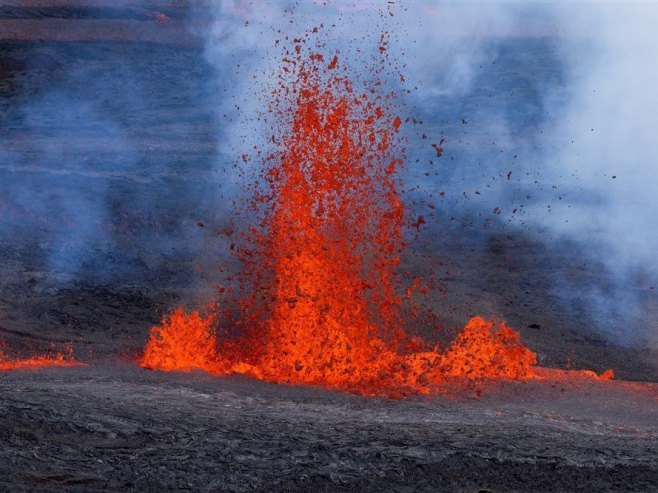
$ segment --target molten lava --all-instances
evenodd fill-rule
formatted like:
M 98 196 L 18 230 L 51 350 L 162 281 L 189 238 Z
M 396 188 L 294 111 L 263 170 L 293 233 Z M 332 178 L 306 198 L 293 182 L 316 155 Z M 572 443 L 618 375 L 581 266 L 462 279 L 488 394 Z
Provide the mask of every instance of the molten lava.
M 0 348 L 0 371 L 7 371 L 23 369 L 35 369 L 45 367 L 64 367 L 79 366 L 84 364 L 74 359 L 72 347 L 69 344 L 64 352 L 54 352 L 50 354 L 39 355 L 21 359 L 12 357 L 6 354 L 4 348 Z
M 241 373 L 273 382 L 316 385 L 370 395 L 397 395 L 401 393 L 424 393 L 447 378 L 526 378 L 531 376 L 536 354 L 522 346 L 517 333 L 509 327 L 474 317 L 445 352 L 407 335 L 401 323 L 402 285 L 397 270 L 405 244 L 403 237 L 404 207 L 397 188 L 396 173 L 403 161 L 398 140 L 402 119 L 393 113 L 391 96 L 380 93 L 381 82 L 357 86 L 348 77 L 347 68 L 337 55 L 326 57 L 305 47 L 306 39 L 295 39 L 293 49 L 286 52 L 270 112 L 281 131 L 267 140 L 279 144 L 270 152 L 259 152 L 265 163 L 266 190 L 256 195 L 253 210 L 262 211 L 259 224 L 253 227 L 239 254 L 248 288 L 239 304 L 245 313 L 242 334 L 221 336 L 214 327 L 216 317 L 175 311 L 153 330 L 140 365 L 161 370 L 203 369 L 215 374 Z
M 203 317 L 196 312 L 188 314 L 179 308 L 165 319 L 160 327 L 154 327 L 151 331 L 149 342 L 139 364 L 145 367 L 171 371 L 188 371 L 192 369 L 209 369 L 218 361 L 217 348 L 217 339 L 211 328 L 212 317 Z

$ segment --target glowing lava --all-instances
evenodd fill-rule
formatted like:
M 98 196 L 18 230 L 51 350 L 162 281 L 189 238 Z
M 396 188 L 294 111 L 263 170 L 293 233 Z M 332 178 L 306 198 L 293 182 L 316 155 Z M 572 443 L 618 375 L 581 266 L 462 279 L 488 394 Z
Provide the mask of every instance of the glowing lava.
M 217 347 L 217 338 L 211 329 L 212 317 L 203 317 L 197 312 L 189 314 L 180 309 L 178 309 L 165 319 L 160 327 L 154 327 L 151 331 L 149 342 L 139 364 L 144 367 L 172 371 L 188 371 L 194 369 L 210 370 L 218 362 Z
M 38 355 L 27 358 L 16 358 L 8 356 L 5 352 L 4 348 L 0 348 L 0 371 L 7 371 L 23 369 L 36 369 L 46 367 L 67 367 L 85 365 L 74 359 L 72 346 L 67 345 L 65 352 L 53 352 L 49 354 Z
M 285 56 L 270 113 L 284 130 L 269 140 L 280 143 L 271 153 L 259 153 L 267 165 L 264 180 L 269 188 L 255 198 L 254 210 L 264 210 L 258 227 L 254 227 L 239 254 L 249 289 L 239 304 L 245 313 L 242 334 L 218 338 L 216 317 L 176 310 L 154 329 L 139 365 L 160 370 L 202 369 L 218 375 L 240 373 L 274 382 L 316 385 L 370 395 L 402 395 L 408 393 L 425 393 L 448 378 L 530 378 L 537 356 L 521 344 L 518 333 L 501 323 L 496 324 L 474 317 L 445 352 L 405 334 L 400 314 L 401 284 L 396 271 L 405 243 L 403 239 L 404 207 L 397 190 L 395 172 L 403 162 L 397 140 L 402 120 L 391 112 L 390 96 L 380 94 L 378 82 L 357 90 L 336 55 L 328 57 L 306 48 L 306 39 L 297 39 Z

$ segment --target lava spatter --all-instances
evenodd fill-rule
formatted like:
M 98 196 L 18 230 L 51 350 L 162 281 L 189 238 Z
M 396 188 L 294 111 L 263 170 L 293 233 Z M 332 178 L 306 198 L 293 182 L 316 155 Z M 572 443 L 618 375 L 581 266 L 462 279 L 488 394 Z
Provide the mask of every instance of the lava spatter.
M 160 326 L 155 327 L 151 330 L 149 342 L 139 362 L 140 366 L 148 368 L 171 371 L 188 371 L 194 369 L 209 370 L 218 359 L 217 350 L 217 338 L 212 328 L 212 316 L 201 316 L 198 312 L 187 313 L 181 309 L 177 309 L 163 320 Z
M 177 310 L 153 330 L 140 365 L 159 370 L 187 370 L 198 367 L 215 374 L 241 373 L 279 383 L 315 385 L 369 395 L 400 395 L 426 392 L 449 376 L 469 379 L 530 377 L 536 354 L 522 346 L 517 333 L 508 327 L 474 317 L 446 351 L 405 334 L 401 313 L 404 292 L 397 271 L 406 246 L 403 237 L 405 210 L 398 188 L 396 173 L 404 161 L 399 140 L 402 119 L 396 114 L 393 96 L 382 92 L 380 81 L 354 83 L 347 64 L 338 53 L 321 53 L 322 45 L 309 48 L 302 37 L 285 53 L 267 117 L 277 124 L 269 140 L 275 144 L 270 152 L 258 151 L 264 163 L 263 181 L 265 189 L 256 194 L 251 210 L 261 212 L 238 254 L 243 263 L 241 299 L 237 303 L 243 310 L 242 333 L 224 337 L 215 330 L 215 318 Z M 379 57 L 387 57 L 387 50 L 380 50 Z

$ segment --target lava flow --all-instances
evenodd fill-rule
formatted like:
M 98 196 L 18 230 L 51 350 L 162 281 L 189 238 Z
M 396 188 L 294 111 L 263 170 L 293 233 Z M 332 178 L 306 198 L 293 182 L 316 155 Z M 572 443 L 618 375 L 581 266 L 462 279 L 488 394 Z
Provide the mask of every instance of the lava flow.
M 238 255 L 243 265 L 242 277 L 248 286 L 237 304 L 243 309 L 242 331 L 218 331 L 221 322 L 218 310 L 205 315 L 177 310 L 163 320 L 162 325 L 153 329 L 140 366 L 161 370 L 203 369 L 217 375 L 239 373 L 274 382 L 315 385 L 369 395 L 400 395 L 426 392 L 451 377 L 472 379 L 493 378 L 526 378 L 532 376 L 536 355 L 521 344 L 518 333 L 505 325 L 474 317 L 449 347 L 443 349 L 406 334 L 401 316 L 403 286 L 397 272 L 405 246 L 403 235 L 405 208 L 398 191 L 396 172 L 403 162 L 399 133 L 403 120 L 394 114 L 391 96 L 380 92 L 381 82 L 355 85 L 338 55 L 326 56 L 305 46 L 309 38 L 295 40 L 293 49 L 285 53 L 269 113 L 284 130 L 268 139 L 277 146 L 270 152 L 257 152 L 265 163 L 267 190 L 256 195 L 253 211 L 262 211 L 257 225 L 252 227 Z M 386 48 L 384 37 L 379 51 L 385 56 Z
M 55 352 L 34 356 L 27 358 L 15 358 L 10 356 L 5 352 L 4 348 L 0 347 L 0 371 L 7 371 L 23 369 L 36 369 L 46 367 L 64 367 L 79 366 L 84 364 L 74 358 L 72 347 L 68 344 L 64 352 Z

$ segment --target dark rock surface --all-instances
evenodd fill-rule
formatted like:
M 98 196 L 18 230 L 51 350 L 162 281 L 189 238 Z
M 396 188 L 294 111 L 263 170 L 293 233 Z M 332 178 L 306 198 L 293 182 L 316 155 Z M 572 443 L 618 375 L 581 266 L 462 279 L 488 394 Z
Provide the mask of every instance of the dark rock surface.
M 498 384 L 486 387 L 480 398 L 467 388 L 451 396 L 401 401 L 362 398 L 308 388 L 278 386 L 242 378 L 214 378 L 204 374 L 160 374 L 125 365 L 9 373 L 0 379 L 0 488 L 13 491 L 90 491 L 101 490 L 134 491 L 192 490 L 207 491 L 655 491 L 658 486 L 658 390 L 655 384 L 595 382 L 587 377 L 566 382 L 551 381 Z

